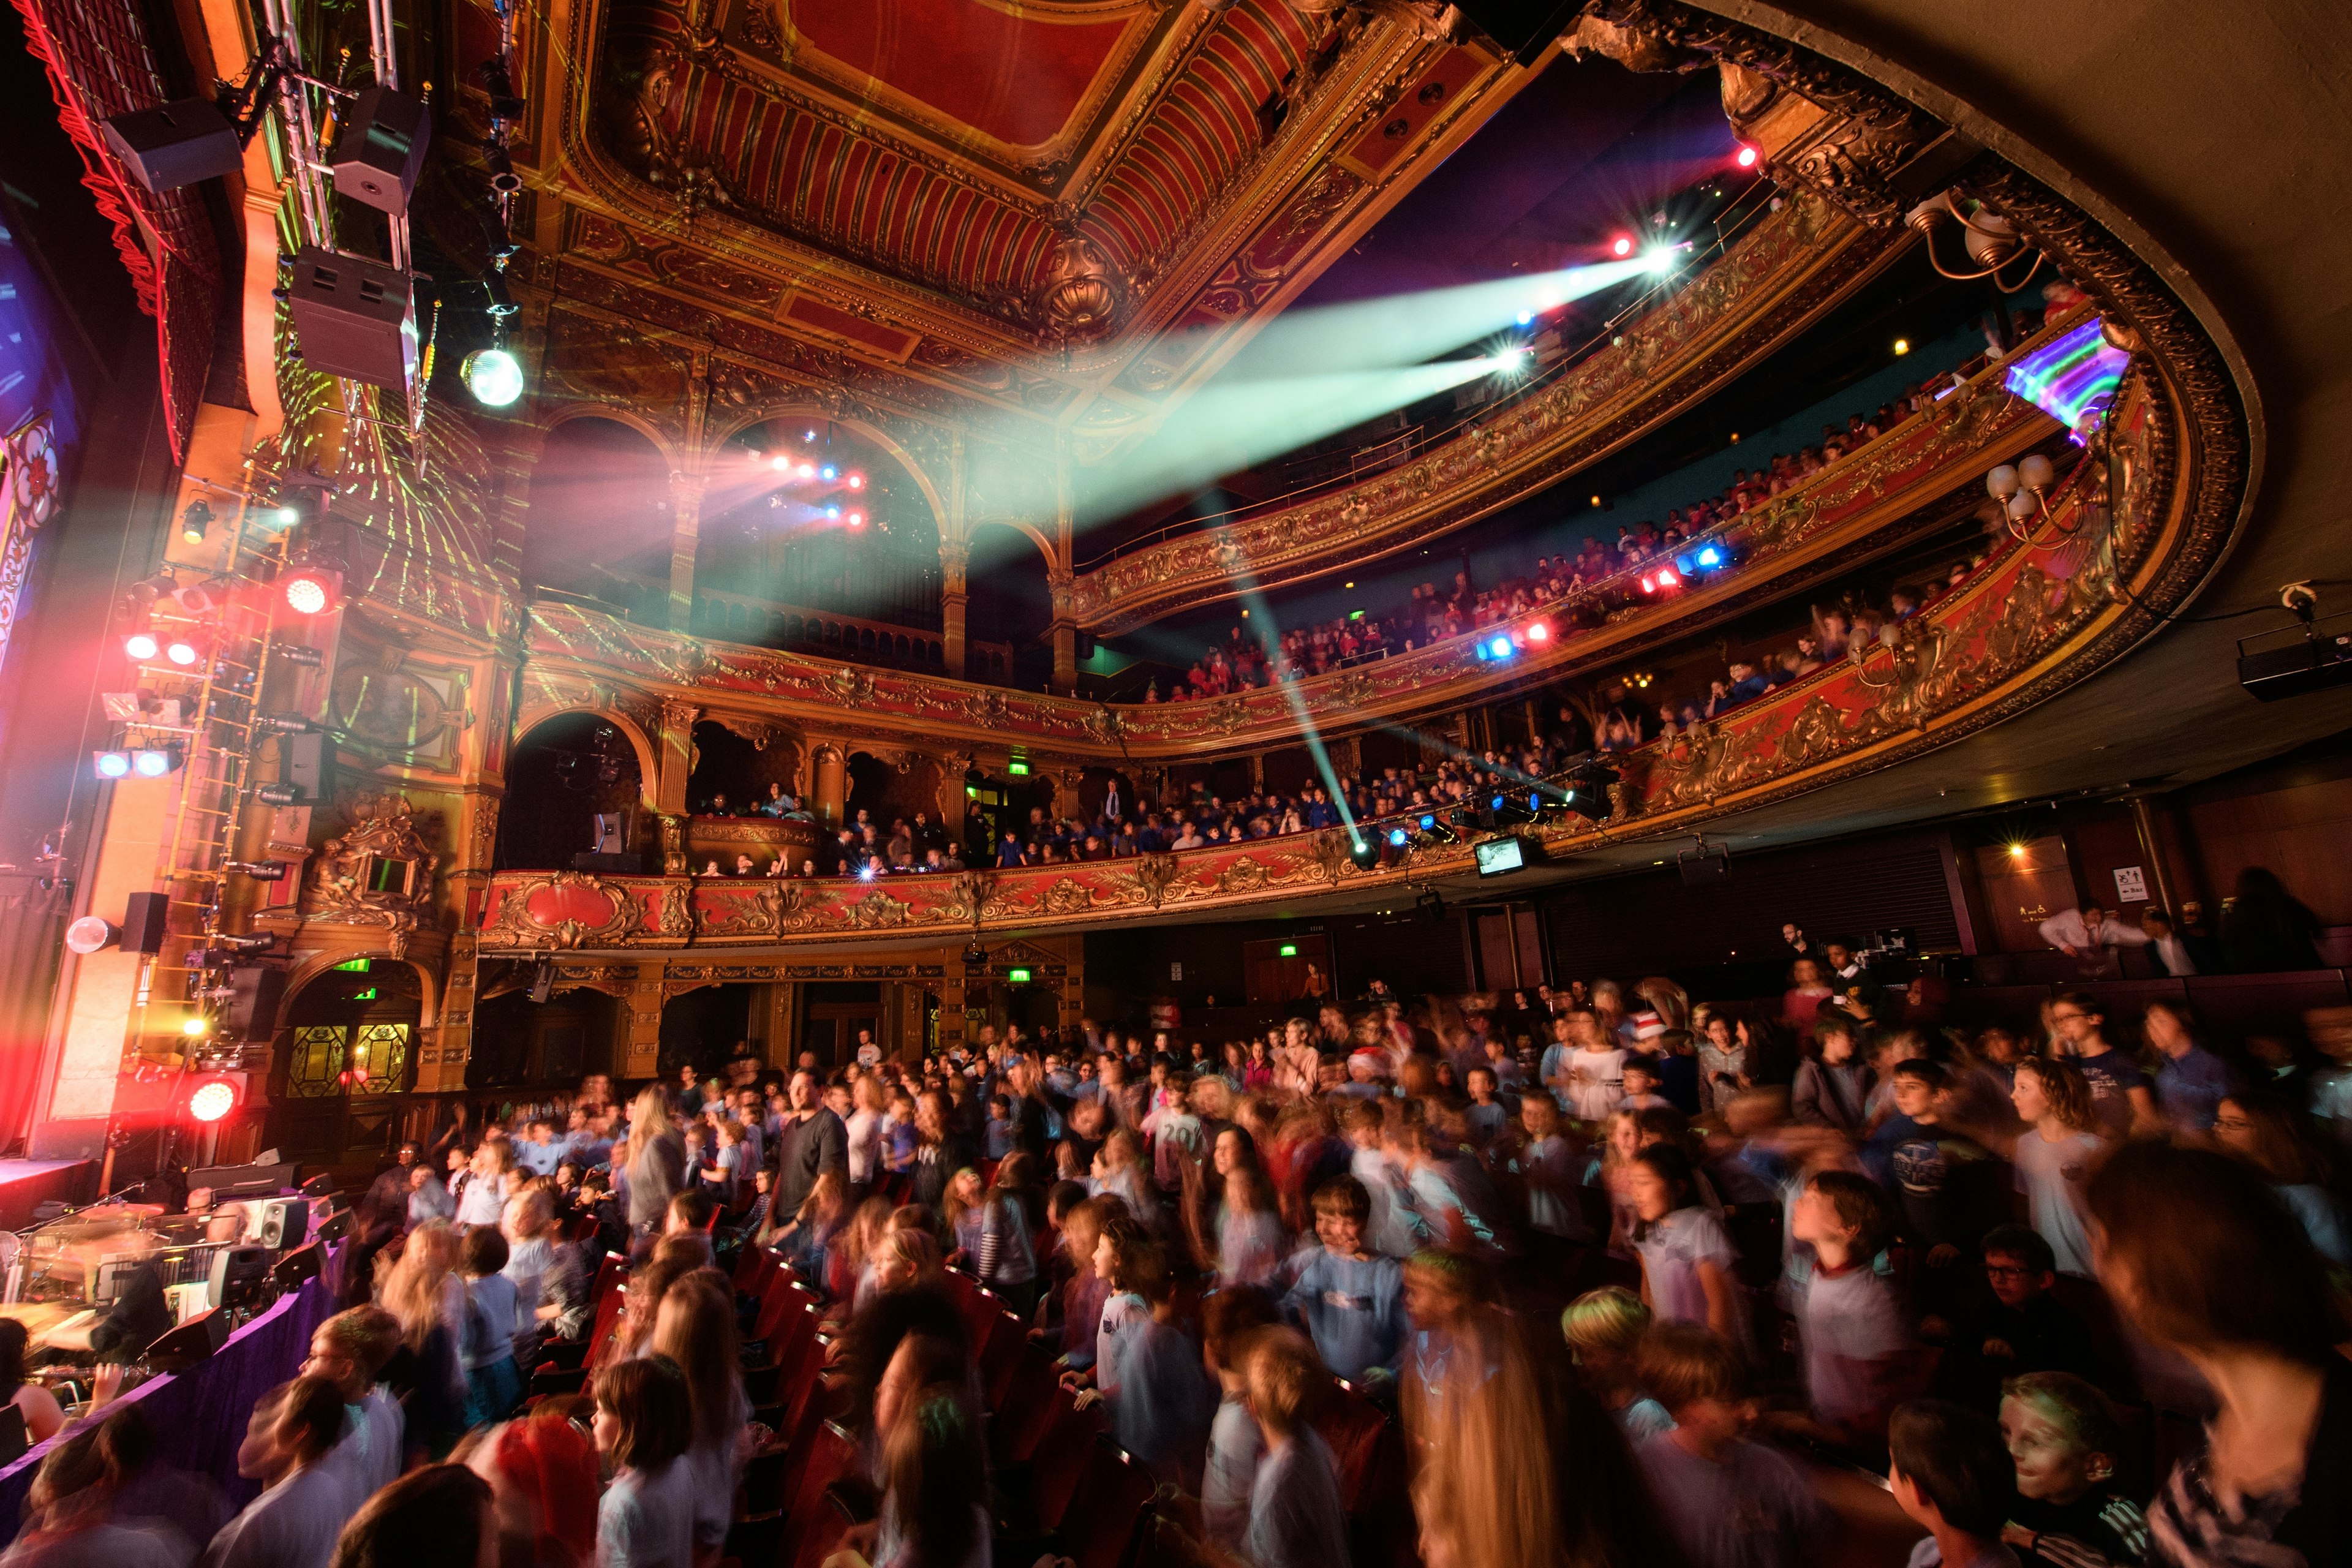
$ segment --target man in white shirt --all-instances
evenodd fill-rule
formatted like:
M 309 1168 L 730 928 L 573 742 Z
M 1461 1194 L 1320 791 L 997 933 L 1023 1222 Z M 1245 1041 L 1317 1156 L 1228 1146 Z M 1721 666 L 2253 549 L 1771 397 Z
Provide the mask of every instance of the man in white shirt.
M 400 1348 L 403 1335 L 398 1319 L 380 1307 L 362 1306 L 333 1315 L 314 1330 L 302 1373 L 334 1384 L 346 1412 L 341 1437 L 325 1462 L 343 1473 L 356 1505 L 402 1475 L 404 1458 L 404 1414 L 401 1405 L 377 1383 L 382 1368 Z
M 2098 906 L 2087 905 L 2078 910 L 2064 910 L 2042 921 L 2037 930 L 2043 940 L 2070 957 L 2099 957 L 2109 948 L 2145 946 L 2150 939 L 2145 931 L 2112 919 Z
M 202 1558 L 202 1568 L 327 1568 L 340 1533 L 360 1505 L 341 1468 L 325 1462 L 341 1437 L 345 1415 L 343 1400 L 333 1384 L 322 1377 L 302 1376 L 268 1393 L 257 1402 L 236 1458 L 239 1475 L 265 1482 L 265 1490 L 215 1537 Z

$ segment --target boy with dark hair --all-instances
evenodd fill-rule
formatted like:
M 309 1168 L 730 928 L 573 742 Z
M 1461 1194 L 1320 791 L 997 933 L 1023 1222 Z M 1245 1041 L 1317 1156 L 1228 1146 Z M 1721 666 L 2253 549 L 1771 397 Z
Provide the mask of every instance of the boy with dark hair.
M 1332 1373 L 1351 1383 L 1391 1377 L 1406 1334 L 1402 1306 L 1402 1266 L 1397 1259 L 1370 1253 L 1364 1240 L 1372 1210 L 1370 1191 L 1353 1176 L 1339 1176 L 1323 1184 L 1312 1196 L 1319 1247 L 1307 1257 L 1283 1302 L 1286 1311 L 1303 1325 Z
M 2013 1468 L 1998 1426 L 1985 1415 L 1940 1400 L 1918 1400 L 1896 1409 L 1889 1426 L 1889 1489 L 1904 1512 L 1930 1533 L 1912 1551 L 1908 1568 L 2016 1568 L 2018 1559 L 2000 1538 L 2015 1500 Z
M 2054 1252 L 2046 1239 L 2028 1226 L 2009 1224 L 1988 1232 L 1980 1245 L 1987 1296 L 1976 1308 L 1955 1317 L 1948 1350 L 1937 1369 L 1937 1394 L 1990 1415 L 1999 1409 L 2002 1381 L 2032 1372 L 2067 1372 L 2096 1382 L 2097 1355 L 2088 1325 L 2050 1294 L 2056 1279 Z
M 1738 1351 L 1720 1336 L 1694 1323 L 1654 1323 L 1637 1353 L 1636 1376 L 1676 1422 L 1675 1428 L 1645 1441 L 1636 1450 L 1656 1498 L 1671 1500 L 1665 1523 L 1694 1568 L 1798 1568 L 1821 1562 L 1838 1528 L 1838 1519 L 1790 1461 L 1777 1451 L 1746 1440 L 1744 1434 L 1753 1415 Z
M 1912 1344 L 1908 1326 L 1892 1285 L 1875 1272 L 1874 1259 L 1892 1235 L 1885 1196 L 1870 1179 L 1847 1170 L 1825 1170 L 1811 1177 L 1790 1210 L 1790 1235 L 1798 1242 L 1811 1244 L 1811 1256 L 1799 1252 L 1790 1260 L 1793 1308 L 1812 1414 L 1832 1441 L 1849 1444 L 1881 1435 Z
M 1994 1210 L 1987 1191 L 1988 1180 L 1999 1168 L 1980 1144 L 1942 1123 L 1951 1083 L 1946 1068 L 1916 1057 L 1897 1062 L 1890 1071 L 1893 1109 L 1862 1152 L 1862 1163 L 1899 1207 L 1900 1232 L 1921 1252 L 1925 1267 L 1915 1275 L 1913 1287 L 1916 1310 L 1929 1313 L 1949 1312 L 1961 1294 L 1962 1266 Z

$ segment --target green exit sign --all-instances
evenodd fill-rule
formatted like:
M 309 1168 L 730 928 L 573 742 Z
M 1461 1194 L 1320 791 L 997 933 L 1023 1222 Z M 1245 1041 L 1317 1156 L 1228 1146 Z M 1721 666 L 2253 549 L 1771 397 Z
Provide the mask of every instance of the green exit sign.
M 1279 956 L 1286 958 L 1290 958 L 1297 956 L 1297 949 L 1296 944 L 1285 943 L 1280 946 Z
M 336 971 L 341 972 L 370 973 L 372 960 L 365 957 L 353 959 L 333 966 Z
M 1007 772 L 1010 776 L 1020 777 L 1029 776 L 1030 767 L 1025 762 L 1014 761 L 1008 763 Z
M 1014 968 L 1008 971 L 1007 979 L 1011 984 L 1024 984 L 1031 982 L 1033 973 L 1027 968 Z

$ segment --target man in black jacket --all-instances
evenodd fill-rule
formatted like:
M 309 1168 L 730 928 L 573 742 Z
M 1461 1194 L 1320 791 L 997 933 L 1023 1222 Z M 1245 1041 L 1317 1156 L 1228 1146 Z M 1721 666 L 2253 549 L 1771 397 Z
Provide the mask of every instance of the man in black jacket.
M 846 1131 L 840 1118 L 821 1104 L 816 1074 L 804 1068 L 794 1072 L 788 1085 L 788 1107 L 778 1139 L 776 1173 L 771 1213 L 785 1220 L 797 1214 L 819 1174 L 829 1169 L 846 1173 Z

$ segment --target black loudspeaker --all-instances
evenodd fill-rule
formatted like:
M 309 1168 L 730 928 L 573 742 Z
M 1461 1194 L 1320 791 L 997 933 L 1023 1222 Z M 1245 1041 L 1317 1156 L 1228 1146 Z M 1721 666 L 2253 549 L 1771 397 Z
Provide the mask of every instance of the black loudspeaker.
M 430 136 L 430 116 L 423 102 L 381 85 L 360 91 L 348 112 L 329 161 L 336 192 L 379 210 L 396 214 L 405 212 L 421 170 Z
M 312 1198 L 331 1198 L 335 1195 L 336 1188 L 335 1179 L 331 1173 L 323 1173 L 302 1183 L 299 1190 L 305 1196 Z
M 263 1247 L 278 1250 L 300 1247 L 307 1237 L 310 1205 L 305 1198 L 268 1200 L 260 1207 L 260 1220 L 256 1243 Z
M 313 370 L 395 390 L 405 390 L 417 366 L 419 342 L 413 279 L 410 274 L 360 258 L 306 246 L 296 254 L 289 306 L 305 364 Z
M 214 1310 L 257 1305 L 265 1289 L 275 1259 L 267 1247 L 247 1244 L 218 1247 L 214 1256 L 208 1279 L 208 1300 Z
M 1075 657 L 1077 662 L 1085 662 L 1093 657 L 1097 648 L 1096 637 L 1090 632 L 1080 630 L 1075 635 Z
M 1456 8 L 1502 47 L 1521 65 L 1531 63 L 1581 10 L 1586 0 L 1456 0 Z
M 134 892 L 127 896 L 119 946 L 122 952 L 152 954 L 161 951 L 165 933 L 169 902 L 168 894 L 154 892 Z
M 322 1268 L 322 1249 L 319 1243 L 314 1242 L 287 1253 L 278 1260 L 271 1273 L 271 1283 L 280 1292 L 296 1289 L 307 1280 L 319 1277 Z
M 143 1359 L 157 1372 L 180 1371 L 209 1358 L 226 1343 L 232 1328 L 231 1314 L 215 1307 L 163 1333 L 144 1349 Z M 252 1249 L 225 1248 L 216 1254 L 215 1275 L 219 1272 L 219 1260 L 228 1258 L 232 1253 Z M 266 1267 L 256 1279 L 266 1281 Z
M 320 804 L 331 799 L 334 754 L 331 737 L 321 732 L 314 731 L 283 736 L 281 780 L 296 788 L 299 804 Z
M 242 147 L 234 126 L 212 100 L 196 98 L 115 116 L 101 122 L 103 139 L 123 166 L 150 192 L 163 192 L 237 171 L 242 165 Z
M 1682 883 L 1686 886 L 1707 887 L 1718 885 L 1727 880 L 1730 871 L 1727 852 L 1709 846 L 1693 853 L 1686 853 L 1678 857 L 1678 870 Z
M 187 1190 L 208 1189 L 214 1193 L 215 1202 L 226 1202 L 239 1198 L 274 1194 L 291 1184 L 298 1167 L 290 1163 L 192 1168 L 187 1173 Z
M 274 1026 L 285 984 L 284 971 L 257 965 L 232 970 L 229 979 L 230 995 L 224 1019 L 225 1031 L 244 1039 L 265 1036 Z
M 556 975 L 555 966 L 551 959 L 542 958 L 536 966 L 528 995 L 530 1001 L 535 1004 L 542 1004 L 549 1000 Z

